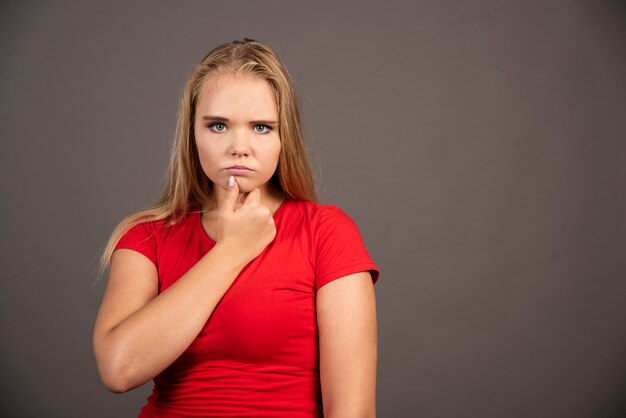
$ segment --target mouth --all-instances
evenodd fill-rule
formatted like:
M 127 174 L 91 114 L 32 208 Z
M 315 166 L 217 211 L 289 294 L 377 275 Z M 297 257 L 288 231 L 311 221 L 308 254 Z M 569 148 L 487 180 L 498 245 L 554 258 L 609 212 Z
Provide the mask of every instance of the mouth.
M 233 166 L 225 169 L 229 174 L 234 175 L 244 175 L 249 174 L 253 172 L 254 171 L 244 166 Z

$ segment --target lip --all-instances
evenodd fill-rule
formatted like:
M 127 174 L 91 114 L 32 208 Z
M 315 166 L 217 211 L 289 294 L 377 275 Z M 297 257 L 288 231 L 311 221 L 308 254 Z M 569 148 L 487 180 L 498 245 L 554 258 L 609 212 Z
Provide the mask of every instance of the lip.
M 252 172 L 252 170 L 242 166 L 234 166 L 226 169 L 227 172 L 234 175 L 241 175 L 248 174 Z

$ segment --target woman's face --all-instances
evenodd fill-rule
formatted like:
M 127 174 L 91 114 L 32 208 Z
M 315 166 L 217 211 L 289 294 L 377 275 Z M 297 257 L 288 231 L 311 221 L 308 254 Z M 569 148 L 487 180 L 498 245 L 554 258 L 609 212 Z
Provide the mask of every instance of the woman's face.
M 278 117 L 273 93 L 269 83 L 260 77 L 248 75 L 217 74 L 211 76 L 202 84 L 196 107 L 194 129 L 195 139 L 201 165 L 205 174 L 214 184 L 226 189 L 230 175 L 235 175 L 241 194 L 260 187 L 262 196 L 266 195 L 269 180 L 276 170 L 281 148 L 281 142 L 278 131 Z M 232 170 L 231 166 L 245 166 L 248 170 Z

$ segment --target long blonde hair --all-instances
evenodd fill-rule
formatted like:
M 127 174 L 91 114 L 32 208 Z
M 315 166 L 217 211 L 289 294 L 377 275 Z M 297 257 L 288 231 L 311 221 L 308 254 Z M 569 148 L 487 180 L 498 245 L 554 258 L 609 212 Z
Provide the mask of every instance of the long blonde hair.
M 269 83 L 274 94 L 279 120 L 279 134 L 281 141 L 281 149 L 277 169 L 270 181 L 286 194 L 288 198 L 317 202 L 315 183 L 305 146 L 299 105 L 292 80 L 288 72 L 274 51 L 266 45 L 248 38 L 219 45 L 208 53 L 200 63 L 193 66 L 178 106 L 177 123 L 171 151 L 166 185 L 156 203 L 148 208 L 126 217 L 115 228 L 101 257 L 98 279 L 109 265 L 116 244 L 127 231 L 139 223 L 167 219 L 169 225 L 179 222 L 193 206 L 200 205 L 208 210 L 215 207 L 212 182 L 205 175 L 200 164 L 193 131 L 196 106 L 201 88 L 205 80 L 213 73 L 228 73 L 259 76 Z

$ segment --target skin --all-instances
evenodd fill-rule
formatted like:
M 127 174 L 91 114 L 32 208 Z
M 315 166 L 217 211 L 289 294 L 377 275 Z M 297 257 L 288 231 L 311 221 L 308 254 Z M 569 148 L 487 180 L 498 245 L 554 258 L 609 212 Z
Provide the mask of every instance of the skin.
M 223 204 L 230 174 L 225 168 L 235 165 L 242 165 L 254 170 L 246 174 L 235 174 L 235 179 L 239 187 L 239 206 L 248 193 L 258 187 L 260 194 L 260 202 L 274 214 L 285 198 L 284 193 L 268 182 L 276 170 L 281 148 L 281 142 L 278 130 L 278 115 L 271 86 L 263 78 L 247 75 L 222 74 L 210 76 L 202 85 L 196 109 L 194 128 L 195 139 L 201 165 L 205 174 L 215 184 L 215 198 L 219 209 Z M 215 240 L 218 209 L 204 213 L 203 224 L 208 234 Z
M 281 144 L 277 126 L 260 127 L 258 121 L 277 122 L 276 108 L 270 87 L 263 79 L 247 76 L 222 76 L 209 78 L 202 87 L 194 125 L 195 138 L 203 171 L 215 185 L 217 208 L 203 215 L 203 227 L 217 243 L 201 260 L 164 292 L 158 294 L 158 273 L 154 264 L 141 254 L 130 249 L 118 249 L 113 253 L 107 289 L 94 327 L 93 346 L 99 372 L 104 385 L 114 393 L 122 393 L 147 383 L 179 357 L 199 333 L 224 294 L 247 263 L 255 258 L 275 237 L 276 231 L 272 216 L 286 197 L 268 182 L 277 167 Z M 320 377 L 325 417 L 375 417 L 377 337 L 374 286 L 369 272 L 357 272 L 332 281 L 319 289 L 316 299 L 320 354 Z M 233 189 L 228 189 L 229 173 L 223 169 L 234 164 L 249 166 L 254 172 L 244 175 L 236 175 Z M 203 120 L 205 115 L 221 116 L 229 121 Z
M 377 327 L 376 308 L 374 287 L 370 272 L 357 272 L 332 281 L 319 289 L 316 299 L 317 322 L 319 333 L 320 365 L 320 375 L 324 414 L 325 417 L 376 418 Z

